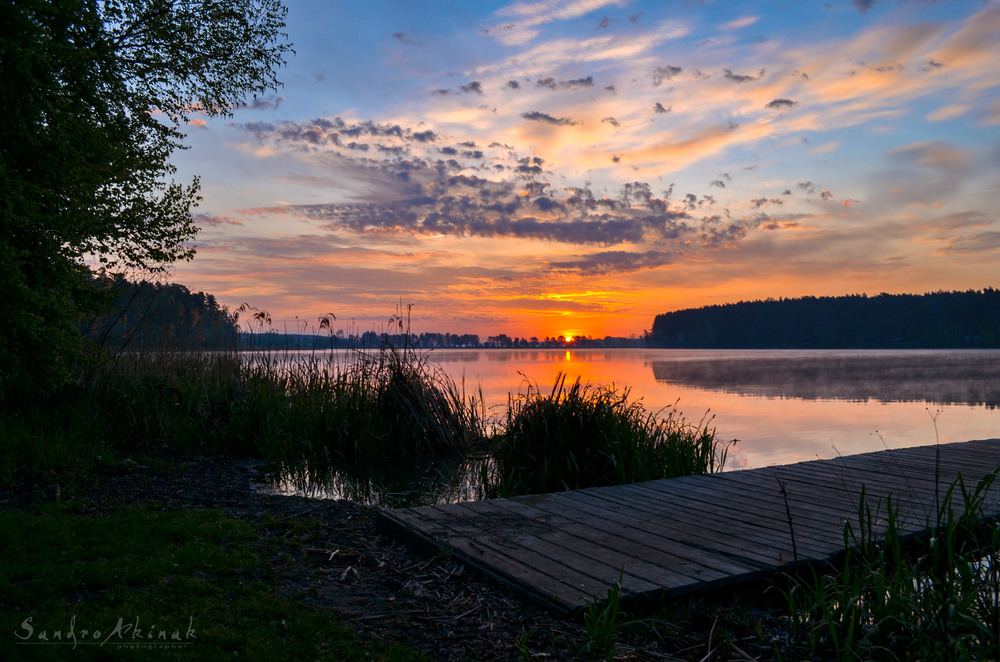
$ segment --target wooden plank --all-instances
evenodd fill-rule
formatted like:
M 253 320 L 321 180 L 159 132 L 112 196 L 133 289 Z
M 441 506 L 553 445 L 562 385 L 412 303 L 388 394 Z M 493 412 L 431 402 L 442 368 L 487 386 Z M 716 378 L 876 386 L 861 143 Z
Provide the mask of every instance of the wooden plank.
M 702 552 L 688 543 L 676 539 L 677 531 L 653 519 L 636 517 L 628 512 L 616 511 L 606 508 L 600 503 L 589 502 L 586 490 L 565 494 L 572 494 L 572 499 L 561 498 L 563 494 L 543 495 L 536 497 L 524 497 L 541 508 L 575 513 L 580 519 L 594 528 L 600 527 L 637 542 L 648 542 L 662 553 L 681 559 L 694 562 L 704 567 L 713 568 L 717 567 L 727 571 L 749 571 L 757 567 L 726 558 L 723 553 L 707 562 L 703 561 L 699 562 L 697 556 Z
M 545 530 L 535 534 L 524 531 L 523 525 L 518 525 L 515 531 L 508 532 L 509 540 L 496 541 L 489 532 L 480 538 L 481 543 L 498 543 L 502 546 L 515 542 L 542 555 L 556 564 L 578 569 L 583 573 L 602 582 L 613 582 L 621 577 L 622 587 L 630 592 L 643 592 L 653 589 L 657 586 L 643 575 L 633 573 L 630 568 L 626 573 L 621 565 L 622 557 L 607 548 L 591 544 L 584 546 L 580 544 L 581 538 L 570 535 L 560 528 L 553 526 L 548 522 Z M 536 518 L 527 516 L 524 512 L 505 503 L 488 501 L 468 504 L 469 510 L 494 521 L 517 521 L 538 522 Z M 663 573 L 651 577 L 652 581 L 664 581 Z M 650 571 L 650 567 L 644 567 L 643 571 Z
M 683 493 L 665 494 L 655 486 L 647 484 L 635 484 L 622 487 L 627 489 L 606 493 L 603 497 L 611 499 L 622 494 L 634 495 L 638 499 L 659 502 L 665 507 L 672 505 L 680 507 L 668 512 L 689 515 L 685 519 L 694 532 L 702 531 L 718 540 L 718 544 L 724 546 L 734 544 L 735 541 L 755 543 L 765 549 L 773 546 L 777 540 L 787 540 L 787 547 L 777 553 L 788 562 L 792 559 L 792 545 L 784 508 L 775 504 L 767 504 L 761 499 L 754 499 L 754 508 L 747 511 L 745 501 L 730 509 L 725 501 L 707 501 L 692 493 L 690 488 Z M 819 536 L 811 542 L 840 544 L 843 538 Z M 823 558 L 826 554 L 826 545 L 820 546 L 811 544 L 807 546 L 813 554 Z M 775 553 L 771 550 L 759 555 L 773 560 Z
M 960 474 L 969 490 L 1000 464 L 1000 439 L 892 450 L 751 470 L 474 503 L 431 506 L 379 513 L 379 527 L 430 546 L 447 546 L 465 563 L 508 584 L 540 603 L 568 613 L 580 609 L 590 600 L 601 597 L 620 578 L 626 598 L 686 592 L 781 572 L 792 559 L 792 529 L 799 560 L 828 561 L 843 553 L 845 522 L 857 528 L 858 506 L 863 493 L 879 527 L 885 527 L 885 507 L 890 494 L 903 536 L 923 534 L 936 506 Z M 1000 514 L 1000 487 L 986 493 L 983 503 L 993 518 Z M 953 505 L 961 508 L 961 494 L 954 494 Z
M 592 500 L 597 496 L 584 494 L 580 492 L 573 492 L 573 502 L 552 503 L 547 506 L 564 511 L 575 511 L 585 515 L 592 526 L 609 525 L 618 535 L 640 542 L 647 541 L 662 554 L 710 569 L 716 568 L 731 572 L 747 572 L 771 566 L 773 559 L 730 546 L 719 545 L 717 540 L 708 541 L 713 547 L 698 544 L 699 539 L 666 524 L 660 518 L 640 518 L 633 516 L 628 508 L 613 508 L 614 504 L 606 505 Z
M 576 540 L 577 548 L 586 553 L 599 550 L 603 557 L 611 560 L 613 566 L 630 574 L 643 573 L 649 580 L 659 576 L 660 587 L 679 587 L 722 579 L 730 576 L 731 571 L 703 567 L 684 559 L 667 554 L 663 548 L 647 544 L 647 540 L 636 540 L 625 535 L 624 528 L 611 532 L 604 532 L 595 527 L 575 526 L 563 530 L 569 543 L 573 544 L 571 538 Z M 504 507 L 519 511 L 529 516 L 539 518 L 552 518 L 553 513 L 516 499 L 504 500 Z M 565 520 L 566 524 L 575 525 L 574 520 Z M 560 517 L 561 513 L 553 516 Z
M 441 530 L 435 527 L 425 527 L 422 521 L 403 512 L 382 510 L 378 514 L 377 521 L 379 530 L 390 535 L 394 535 L 412 544 L 416 543 L 426 550 L 444 546 L 453 551 L 456 557 L 470 567 L 512 587 L 529 599 L 543 606 L 562 613 L 570 613 L 577 607 L 566 603 L 564 596 L 576 588 L 574 584 L 550 576 L 543 570 L 531 564 L 518 568 L 517 563 L 484 551 L 469 549 L 472 544 L 464 544 L 462 540 L 442 535 Z M 595 595 L 601 588 L 595 588 Z
M 724 480 L 707 481 L 686 486 L 684 490 L 678 490 L 670 485 L 670 481 L 657 481 L 629 486 L 634 488 L 651 490 L 658 494 L 659 498 L 671 501 L 678 498 L 698 498 L 710 503 L 717 503 L 737 518 L 769 518 L 777 522 L 786 522 L 787 514 L 778 482 L 762 481 L 752 476 L 744 476 L 747 472 L 734 472 L 722 475 Z M 841 508 L 831 509 L 820 503 L 818 508 L 811 508 L 808 512 L 795 514 L 804 515 L 804 519 L 826 526 L 832 521 L 838 521 L 841 513 Z M 730 484 L 728 490 L 717 490 L 715 485 L 720 485 L 724 482 Z M 793 508 L 798 508 L 797 494 L 789 502 Z M 748 501 L 753 503 L 753 509 L 746 508 Z M 806 505 L 813 506 L 811 501 L 803 501 Z M 744 482 L 744 478 L 751 479 Z
M 597 579 L 574 568 L 552 563 L 548 558 L 530 549 L 507 549 L 494 545 L 484 545 L 479 542 L 483 531 L 455 525 L 456 515 L 461 513 L 458 508 L 449 514 L 431 506 L 424 508 L 415 508 L 410 510 L 414 518 L 410 523 L 418 530 L 423 531 L 433 540 L 437 540 L 477 568 L 487 568 L 515 585 L 530 589 L 538 585 L 541 602 L 552 601 L 567 609 L 567 602 L 579 595 L 581 603 L 586 596 L 599 593 L 602 585 Z

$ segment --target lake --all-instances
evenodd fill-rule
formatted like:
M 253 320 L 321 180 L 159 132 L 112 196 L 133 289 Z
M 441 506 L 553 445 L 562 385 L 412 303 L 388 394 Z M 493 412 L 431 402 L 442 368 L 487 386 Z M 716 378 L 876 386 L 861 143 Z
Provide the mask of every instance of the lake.
M 724 470 L 753 468 L 895 448 L 1000 437 L 1000 350 L 878 350 L 808 351 L 802 350 L 512 349 L 429 350 L 426 357 L 471 394 L 481 394 L 489 411 L 502 416 L 510 394 L 524 393 L 529 385 L 547 395 L 560 373 L 593 385 L 610 385 L 626 390 L 653 413 L 673 406 L 692 424 L 708 416 L 719 440 L 739 440 L 728 451 Z M 273 492 L 352 500 L 392 506 L 478 499 L 475 463 L 434 460 L 388 464 L 380 468 L 344 469 L 299 478 L 279 477 Z M 350 361 L 351 353 L 338 350 L 332 358 L 337 362 Z
M 680 350 L 634 349 L 532 350 L 486 349 L 482 350 L 432 350 L 428 357 L 470 392 L 478 386 L 489 406 L 505 406 L 509 393 L 525 389 L 527 379 L 547 394 L 561 372 L 589 383 L 627 388 L 652 412 L 674 405 L 689 422 L 697 423 L 704 415 L 712 416 L 718 439 L 739 441 L 728 453 L 726 469 L 750 468 L 933 443 L 1000 437 L 1000 350 Z

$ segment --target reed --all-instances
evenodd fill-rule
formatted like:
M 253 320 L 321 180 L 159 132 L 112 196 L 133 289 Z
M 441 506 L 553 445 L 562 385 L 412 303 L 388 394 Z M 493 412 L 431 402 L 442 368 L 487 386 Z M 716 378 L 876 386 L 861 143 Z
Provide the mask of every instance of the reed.
M 387 345 L 349 355 L 317 352 L 304 357 L 287 352 L 247 351 L 194 352 L 148 351 L 113 355 L 78 370 L 73 383 L 47 401 L 4 410 L 0 416 L 0 476 L 9 482 L 14 476 L 69 471 L 84 474 L 98 464 L 136 456 L 172 456 L 196 453 L 260 457 L 287 469 L 307 462 L 319 467 L 351 461 L 382 461 L 451 453 L 462 454 L 485 438 L 486 423 L 480 399 L 469 397 L 418 350 Z
M 674 408 L 667 408 L 665 416 L 647 411 L 639 400 L 629 400 L 629 390 L 585 385 L 578 379 L 567 387 L 565 374 L 560 374 L 548 396 L 528 382 L 526 391 L 510 398 L 501 432 L 495 439 L 492 450 L 493 463 L 484 477 L 489 493 L 500 496 L 547 492 L 633 482 L 716 471 L 722 468 L 728 446 L 717 441 L 714 430 L 705 419 L 697 425 L 689 424 Z
M 840 570 L 825 575 L 812 570 L 806 577 L 795 579 L 786 593 L 792 627 L 792 642 L 801 642 L 816 656 L 840 660 L 873 659 L 912 659 L 957 660 L 1000 659 L 1000 528 L 984 511 L 985 497 L 997 478 L 996 471 L 970 489 L 959 479 L 943 497 L 935 520 L 928 523 L 923 535 L 905 539 L 897 529 L 897 514 L 890 501 L 872 508 L 860 503 L 857 524 L 845 526 L 846 557 Z

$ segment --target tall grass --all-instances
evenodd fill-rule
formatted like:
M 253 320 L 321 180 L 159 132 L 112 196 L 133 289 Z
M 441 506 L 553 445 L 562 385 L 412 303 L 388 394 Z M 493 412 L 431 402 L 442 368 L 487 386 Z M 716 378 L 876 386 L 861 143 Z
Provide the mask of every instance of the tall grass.
M 460 388 L 417 350 L 386 345 L 376 349 L 359 351 L 351 355 L 320 353 L 303 356 L 287 352 L 246 351 L 121 353 L 78 370 L 75 380 L 49 401 L 5 410 L 0 417 L 0 473 L 9 480 L 17 475 L 74 469 L 85 471 L 96 463 L 137 455 L 216 453 L 263 458 L 285 466 L 305 462 L 317 464 L 353 461 L 382 461 L 465 451 L 483 442 L 486 427 L 484 410 L 476 396 L 466 397 Z
M 929 522 L 923 535 L 905 539 L 897 530 L 897 514 L 889 500 L 883 514 L 860 503 L 857 527 L 845 525 L 846 556 L 842 570 L 829 574 L 815 573 L 794 582 L 786 595 L 796 640 L 804 641 L 814 655 L 841 660 L 875 659 L 964 660 L 1000 660 L 1000 530 L 995 519 L 987 519 L 984 504 L 988 492 L 997 478 L 996 471 L 968 490 L 960 478 L 942 498 L 936 521 Z
M 85 474 L 96 465 L 132 458 L 147 461 L 167 457 L 219 454 L 260 458 L 276 465 L 280 476 L 296 485 L 353 468 L 366 475 L 362 465 L 412 463 L 418 458 L 475 456 L 481 482 L 471 490 L 482 495 L 534 493 L 709 472 L 723 466 L 725 451 L 706 422 L 691 426 L 672 408 L 665 417 L 647 412 L 639 401 L 629 400 L 629 391 L 570 384 L 561 374 L 551 394 L 543 396 L 534 388 L 510 398 L 507 412 L 488 416 L 481 392 L 469 395 L 423 352 L 409 344 L 408 321 L 401 313 L 391 319 L 400 333 L 383 335 L 380 347 L 346 351 L 299 351 L 255 349 L 206 352 L 154 351 L 112 353 L 78 370 L 75 381 L 50 403 L 0 416 L 0 479 L 48 472 Z M 246 307 L 250 323 L 260 330 L 270 321 L 265 312 Z
M 629 399 L 629 390 L 585 385 L 578 379 L 567 387 L 565 374 L 559 374 L 550 394 L 544 395 L 529 383 L 525 392 L 510 398 L 502 431 L 494 440 L 492 452 L 493 465 L 485 478 L 490 493 L 503 496 L 557 491 L 711 472 L 723 467 L 727 446 L 716 441 L 715 432 L 704 419 L 699 425 L 689 424 L 671 407 L 665 418 L 647 411 L 639 401 Z

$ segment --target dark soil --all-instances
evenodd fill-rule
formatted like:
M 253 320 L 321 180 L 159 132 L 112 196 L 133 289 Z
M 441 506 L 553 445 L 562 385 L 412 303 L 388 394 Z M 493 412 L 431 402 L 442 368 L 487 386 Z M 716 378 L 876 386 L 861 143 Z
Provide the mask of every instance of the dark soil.
M 446 555 L 424 556 L 375 531 L 376 509 L 349 502 L 266 494 L 266 477 L 259 462 L 219 458 L 198 458 L 181 462 L 173 469 L 155 471 L 127 460 L 116 470 L 93 476 L 89 485 L 68 497 L 58 486 L 26 485 L 0 493 L 0 508 L 23 507 L 39 501 L 72 498 L 84 499 L 87 510 L 98 511 L 130 504 L 158 503 L 171 508 L 213 508 L 240 519 L 261 523 L 262 543 L 274 550 L 273 568 L 279 593 L 319 609 L 329 610 L 364 639 L 398 642 L 435 660 L 590 659 L 584 621 L 562 619 L 527 601 L 504 586 L 472 572 Z M 790 658 L 782 637 L 783 623 L 779 609 L 762 609 L 760 588 L 681 600 L 661 606 L 655 614 L 630 615 L 631 624 L 622 628 L 614 659 L 641 660 L 774 660 L 776 648 Z M 292 526 L 303 520 L 314 521 L 310 527 Z

